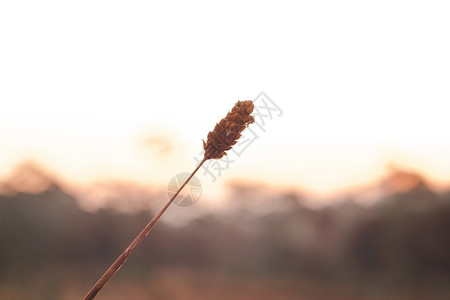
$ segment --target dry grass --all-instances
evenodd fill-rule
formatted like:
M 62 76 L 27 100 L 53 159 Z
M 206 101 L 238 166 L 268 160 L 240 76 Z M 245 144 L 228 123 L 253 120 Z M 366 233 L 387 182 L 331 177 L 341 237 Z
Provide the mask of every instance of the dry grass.
M 226 155 L 226 151 L 230 150 L 237 142 L 237 141 L 241 136 L 241 132 L 250 124 L 254 122 L 254 118 L 251 114 L 254 108 L 252 101 L 249 100 L 245 101 L 238 101 L 231 111 L 218 123 L 216 125 L 213 131 L 209 132 L 207 142 L 202 141 L 205 152 L 205 159 L 219 159 Z
M 148 234 L 177 196 L 206 160 L 211 159 L 219 159 L 226 155 L 226 151 L 230 150 L 240 137 L 243 130 L 250 124 L 254 122 L 254 118 L 250 115 L 255 107 L 250 99 L 245 101 L 238 101 L 233 108 L 215 127 L 213 131 L 208 134 L 207 142 L 203 141 L 203 145 L 205 152 L 203 160 L 199 164 L 184 183 L 180 186 L 178 190 L 159 212 L 144 228 L 131 243 L 122 253 L 84 297 L 84 300 L 93 299 L 108 282 L 112 277 L 121 267 L 135 249 L 143 240 Z

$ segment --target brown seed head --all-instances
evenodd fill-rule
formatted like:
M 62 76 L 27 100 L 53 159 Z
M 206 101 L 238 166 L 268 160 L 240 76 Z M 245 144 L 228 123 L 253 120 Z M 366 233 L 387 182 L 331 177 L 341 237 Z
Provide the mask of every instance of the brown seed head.
M 205 159 L 219 159 L 226 155 L 226 151 L 230 150 L 237 142 L 237 141 L 241 136 L 241 132 L 250 124 L 254 122 L 254 117 L 250 115 L 255 107 L 250 99 L 245 101 L 238 101 L 224 119 L 217 123 L 213 131 L 209 132 L 206 144 L 203 140 L 203 145 L 205 152 Z

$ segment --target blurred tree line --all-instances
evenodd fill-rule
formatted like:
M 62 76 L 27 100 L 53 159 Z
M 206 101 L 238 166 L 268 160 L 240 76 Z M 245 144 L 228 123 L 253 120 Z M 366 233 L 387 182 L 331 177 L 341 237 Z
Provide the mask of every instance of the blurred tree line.
M 182 226 L 173 227 L 162 221 L 127 262 L 124 274 L 145 274 L 169 267 L 202 270 L 219 270 L 244 277 L 261 276 L 283 278 L 307 278 L 341 284 L 358 282 L 371 285 L 385 284 L 405 288 L 429 285 L 450 280 L 450 192 L 435 193 L 421 179 L 408 190 L 391 194 L 369 206 L 362 206 L 350 199 L 321 209 L 311 209 L 303 204 L 301 195 L 291 192 L 268 196 L 263 192 L 244 186 L 236 186 L 229 205 L 235 208 L 231 213 L 204 215 Z M 75 198 L 62 190 L 57 184 L 53 183 L 40 193 L 11 192 L 0 195 L 0 282 L 18 282 L 25 284 L 44 270 L 76 267 L 84 271 L 89 280 L 95 280 L 128 244 L 155 213 L 147 211 L 134 214 L 122 214 L 113 209 L 102 209 L 92 213 L 81 210 Z M 268 204 L 269 208 L 263 213 L 257 210 Z

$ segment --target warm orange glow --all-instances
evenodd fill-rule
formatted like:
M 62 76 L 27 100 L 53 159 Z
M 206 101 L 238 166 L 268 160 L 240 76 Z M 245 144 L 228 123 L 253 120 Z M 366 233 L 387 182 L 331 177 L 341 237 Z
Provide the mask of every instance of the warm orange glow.
M 75 184 L 87 184 L 104 178 L 165 185 L 175 173 L 191 171 L 195 166 L 194 158 L 201 150 L 201 141 L 237 100 L 253 99 L 263 89 L 283 111 L 282 115 L 266 122 L 265 130 L 258 132 L 258 138 L 209 190 L 219 190 L 224 181 L 240 178 L 280 185 L 297 186 L 319 195 L 327 195 L 369 183 L 386 172 L 386 166 L 392 163 L 419 171 L 436 183 L 443 184 L 450 182 L 450 120 L 446 103 L 449 99 L 448 78 L 450 46 L 446 30 L 449 20 L 445 10 L 406 4 L 410 12 L 405 14 L 403 5 L 391 3 L 389 9 L 374 6 L 355 14 L 343 5 L 333 5 L 331 9 L 300 4 L 295 9 L 281 10 L 260 6 L 255 14 L 270 15 L 272 22 L 248 23 L 247 15 L 224 6 L 222 16 L 192 18 L 179 9 L 173 14 L 182 26 L 170 22 L 150 5 L 142 10 L 107 5 L 112 13 L 104 15 L 104 4 L 98 3 L 88 10 L 75 7 L 67 8 L 62 15 L 38 6 L 26 11 L 17 6 L 18 15 L 0 12 L 2 21 L 11 24 L 2 39 L 0 80 L 2 84 L 0 91 L 0 178 L 24 161 L 36 161 Z M 230 22 L 226 14 L 237 14 L 237 22 Z M 112 16 L 125 13 L 120 23 Z M 201 174 L 206 185 L 210 179 Z M 164 31 L 155 30 L 165 23 Z M 242 30 L 252 24 L 250 31 Z

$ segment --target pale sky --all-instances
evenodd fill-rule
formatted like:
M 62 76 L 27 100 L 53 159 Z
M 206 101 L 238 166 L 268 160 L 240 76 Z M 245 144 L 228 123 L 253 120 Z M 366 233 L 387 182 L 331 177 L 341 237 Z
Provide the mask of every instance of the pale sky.
M 369 182 L 383 175 L 390 163 L 420 171 L 438 183 L 450 183 L 450 54 L 450 5 L 448 1 L 166 1 L 158 3 L 143 1 L 1 1 L 0 7 L 0 177 L 6 176 L 23 160 L 37 161 L 71 182 L 85 184 L 104 178 L 165 185 L 177 173 L 191 171 L 195 166 L 194 158 L 201 150 L 201 140 L 238 100 L 254 99 L 262 90 L 284 113 L 268 121 L 264 131 L 214 184 L 218 187 L 233 179 L 258 181 L 282 186 L 297 187 L 319 194 L 331 193 Z M 207 175 L 198 174 L 203 183 L 210 181 Z

